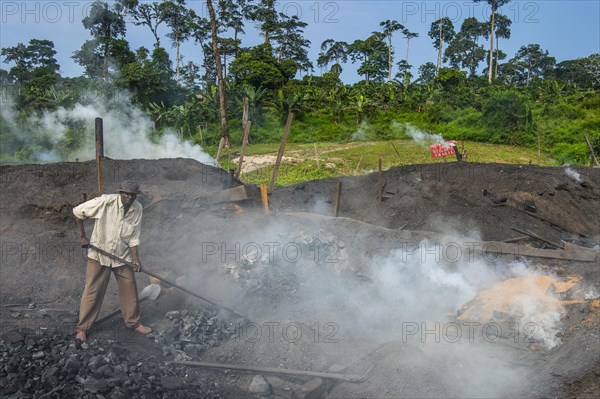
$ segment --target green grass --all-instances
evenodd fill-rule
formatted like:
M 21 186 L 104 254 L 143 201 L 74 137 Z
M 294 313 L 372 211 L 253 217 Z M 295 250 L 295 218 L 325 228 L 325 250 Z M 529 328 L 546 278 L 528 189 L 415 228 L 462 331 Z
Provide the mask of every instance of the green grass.
M 284 160 L 279 168 L 277 184 L 283 186 L 295 184 L 300 182 L 338 176 L 349 176 L 369 173 L 378 169 L 378 160 L 382 158 L 382 168 L 387 169 L 402 165 L 456 162 L 456 158 L 452 156 L 438 159 L 431 158 L 428 146 L 422 146 L 410 140 L 395 140 L 391 141 L 376 141 L 344 143 L 320 143 L 310 144 L 288 143 L 284 155 L 294 160 Z M 537 163 L 537 149 L 466 141 L 463 146 L 468 152 L 468 162 L 519 164 Z M 246 148 L 245 163 L 254 156 L 277 155 L 280 144 L 270 143 L 268 144 L 251 144 Z M 269 183 L 274 167 L 271 165 L 249 173 L 242 173 L 241 180 L 256 184 L 263 182 Z M 237 146 L 227 150 L 221 160 L 221 166 L 226 169 L 238 167 L 233 161 L 239 154 L 241 147 Z M 542 153 L 540 165 L 549 166 L 556 163 L 546 154 Z M 463 141 L 457 144 L 462 151 Z

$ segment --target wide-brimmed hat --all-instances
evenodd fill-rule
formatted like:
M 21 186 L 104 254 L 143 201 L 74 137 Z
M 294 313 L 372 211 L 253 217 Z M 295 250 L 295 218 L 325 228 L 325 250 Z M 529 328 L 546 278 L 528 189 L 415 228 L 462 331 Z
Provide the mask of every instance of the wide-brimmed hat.
M 119 187 L 119 192 L 122 192 L 134 194 L 141 194 L 139 182 L 132 180 L 124 180 Z

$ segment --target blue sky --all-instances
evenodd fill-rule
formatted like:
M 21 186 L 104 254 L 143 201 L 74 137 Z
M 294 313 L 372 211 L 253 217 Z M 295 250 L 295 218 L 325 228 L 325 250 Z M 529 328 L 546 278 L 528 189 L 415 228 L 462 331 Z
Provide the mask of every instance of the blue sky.
M 315 74 L 320 72 L 316 67 L 316 61 L 322 41 L 329 38 L 351 42 L 356 39 L 366 39 L 373 31 L 380 30 L 379 22 L 389 19 L 399 21 L 410 30 L 419 34 L 418 38 L 411 40 L 409 61 L 415 68 L 428 61 L 435 62 L 437 54 L 427 33 L 432 22 L 442 17 L 450 17 L 458 31 L 465 17 L 474 17 L 481 21 L 489 17 L 489 8 L 486 4 L 463 1 L 340 0 L 332 1 L 296 0 L 277 2 L 277 9 L 289 15 L 296 15 L 309 24 L 305 30 L 307 38 L 312 42 L 309 55 L 315 66 Z M 513 0 L 499 10 L 512 20 L 511 39 L 500 41 L 500 47 L 511 58 L 522 45 L 537 43 L 559 61 L 577 58 L 600 52 L 600 0 L 563 0 L 517 1 Z M 79 76 L 84 70 L 69 57 L 91 36 L 84 28 L 81 21 L 89 8 L 91 1 L 16 1 L 0 0 L 0 47 L 11 47 L 20 42 L 26 43 L 31 39 L 48 39 L 54 42 L 63 76 Z M 153 39 L 148 27 L 137 27 L 128 22 L 127 38 L 133 51 L 141 46 L 152 48 Z M 192 61 L 200 63 L 202 50 L 189 41 L 182 48 L 183 62 Z M 252 24 L 248 22 L 242 44 L 247 47 L 256 44 L 262 40 Z M 359 65 L 346 64 L 341 78 L 348 84 L 361 79 L 355 72 Z M 406 42 L 398 34 L 394 40 L 397 61 L 406 57 Z M 204 2 L 197 0 L 188 0 L 188 5 L 202 13 Z M 167 32 L 167 27 L 163 25 L 158 29 L 162 36 Z M 163 45 L 168 45 L 168 39 L 163 39 Z M 10 65 L 2 64 L 5 70 Z

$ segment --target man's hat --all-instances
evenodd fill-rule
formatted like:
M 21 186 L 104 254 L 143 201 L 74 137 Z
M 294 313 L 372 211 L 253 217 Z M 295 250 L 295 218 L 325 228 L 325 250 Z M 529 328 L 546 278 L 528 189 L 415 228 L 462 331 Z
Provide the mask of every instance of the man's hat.
M 139 183 L 137 181 L 129 180 L 124 180 L 119 187 L 119 192 L 122 192 L 134 194 L 141 194 Z

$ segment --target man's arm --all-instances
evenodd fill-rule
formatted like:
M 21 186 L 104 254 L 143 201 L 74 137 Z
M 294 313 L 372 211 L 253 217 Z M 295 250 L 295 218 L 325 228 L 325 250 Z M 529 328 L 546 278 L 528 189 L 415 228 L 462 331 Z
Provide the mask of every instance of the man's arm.
M 80 244 L 82 248 L 87 248 L 89 245 L 89 241 L 87 238 L 84 225 L 83 220 L 75 216 L 76 223 L 79 231 L 79 236 Z
M 139 272 L 142 270 L 142 267 L 140 259 L 139 260 L 138 246 L 132 246 L 130 248 L 132 256 L 132 263 L 136 265 L 139 268 L 135 269 L 134 270 L 134 271 Z

